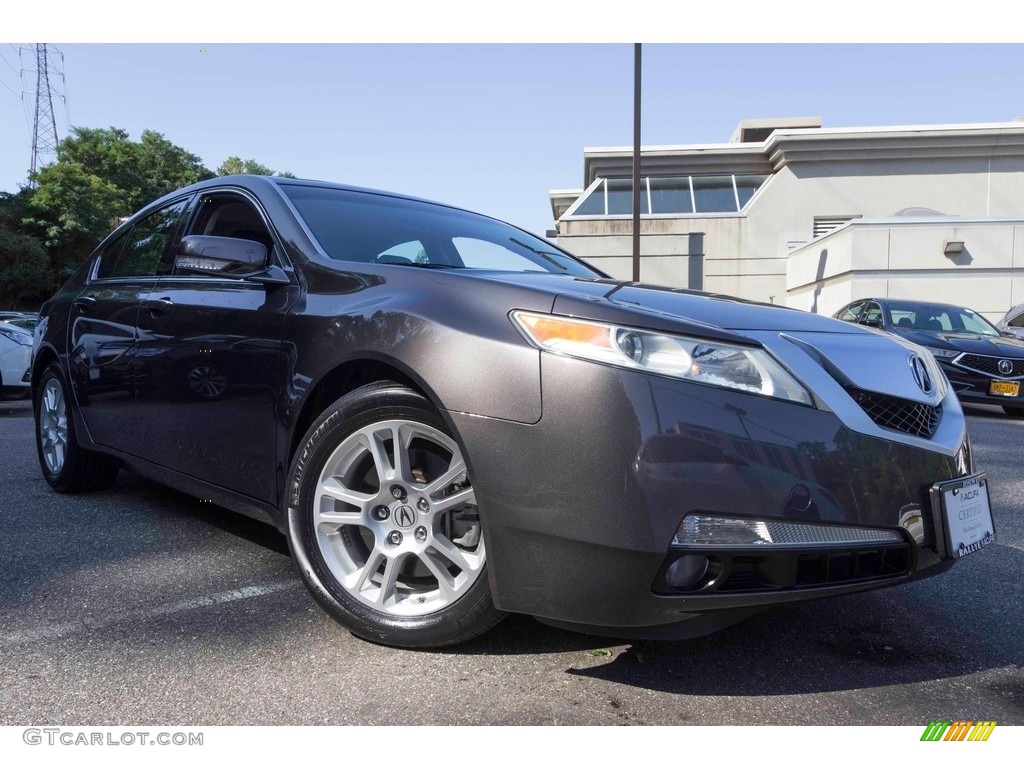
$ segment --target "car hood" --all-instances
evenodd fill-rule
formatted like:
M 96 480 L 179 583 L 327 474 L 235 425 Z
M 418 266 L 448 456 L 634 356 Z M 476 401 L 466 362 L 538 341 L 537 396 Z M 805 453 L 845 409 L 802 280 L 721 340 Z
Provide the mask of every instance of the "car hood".
M 732 297 L 606 280 L 552 278 L 563 288 L 552 307 L 555 313 L 748 344 L 758 343 L 807 380 L 825 374 L 843 389 L 875 392 L 936 406 L 945 396 L 944 377 L 929 356 L 913 344 L 894 335 L 799 310 L 745 301 Z M 926 393 L 915 381 L 910 361 L 914 356 L 925 357 L 934 383 Z
M 728 296 L 606 279 L 572 278 L 560 275 L 545 275 L 533 273 L 494 273 L 487 274 L 488 279 L 558 292 L 552 311 L 590 319 L 637 324 L 669 331 L 679 331 L 694 326 L 707 333 L 716 329 L 736 332 L 765 330 L 834 333 L 849 335 L 872 334 L 868 330 L 823 316 L 781 306 L 756 303 Z
M 911 331 L 898 331 L 898 335 L 916 344 L 988 356 L 1024 357 L 1024 341 L 1009 337 L 982 336 L 977 334 L 913 330 Z

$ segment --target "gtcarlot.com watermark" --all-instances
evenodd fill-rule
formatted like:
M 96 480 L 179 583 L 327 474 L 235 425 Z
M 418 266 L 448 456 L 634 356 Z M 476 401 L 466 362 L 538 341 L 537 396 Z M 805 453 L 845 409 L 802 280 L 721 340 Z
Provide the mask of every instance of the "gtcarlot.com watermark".
M 45 728 L 26 728 L 21 735 L 24 743 L 33 746 L 37 745 L 58 746 L 202 746 L 204 734 L 199 732 L 135 731 L 85 730 L 51 727 Z

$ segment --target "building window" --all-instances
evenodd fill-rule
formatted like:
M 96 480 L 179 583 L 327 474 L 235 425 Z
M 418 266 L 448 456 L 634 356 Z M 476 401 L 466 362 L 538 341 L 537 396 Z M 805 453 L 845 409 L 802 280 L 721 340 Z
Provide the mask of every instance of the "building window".
M 607 199 L 607 215 L 632 215 L 632 181 L 625 179 L 610 179 L 606 181 Z M 641 179 L 641 214 L 648 214 L 645 179 Z
M 656 212 L 671 212 L 688 214 L 693 213 L 693 200 L 690 189 L 689 177 L 679 178 L 648 178 L 652 209 Z
M 641 214 L 669 215 L 740 212 L 747 206 L 757 190 L 768 179 L 767 175 L 718 175 L 704 176 L 646 177 L 641 179 Z M 597 179 L 565 213 L 564 218 L 580 216 L 627 216 L 632 214 L 632 179 Z
M 691 177 L 695 209 L 696 213 L 738 211 L 739 207 L 736 197 L 732 176 L 709 176 L 705 177 Z

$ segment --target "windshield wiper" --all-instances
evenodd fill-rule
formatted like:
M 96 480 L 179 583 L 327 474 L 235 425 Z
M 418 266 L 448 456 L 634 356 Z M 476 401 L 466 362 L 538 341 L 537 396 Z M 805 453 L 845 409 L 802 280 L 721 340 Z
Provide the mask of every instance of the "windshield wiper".
M 510 238 L 510 241 L 536 254 L 556 267 L 564 271 L 569 268 L 557 260 L 550 258 L 552 256 L 566 258 L 557 252 L 546 251 L 535 248 L 515 238 Z

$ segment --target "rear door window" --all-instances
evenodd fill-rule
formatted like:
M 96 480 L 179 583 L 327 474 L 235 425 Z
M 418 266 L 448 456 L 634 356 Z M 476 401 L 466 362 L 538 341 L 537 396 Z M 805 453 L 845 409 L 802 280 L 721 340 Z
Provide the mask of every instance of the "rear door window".
M 155 276 L 164 256 L 177 236 L 190 198 L 184 198 L 154 211 L 137 222 L 126 235 L 122 235 L 103 251 L 96 278 L 122 278 Z

